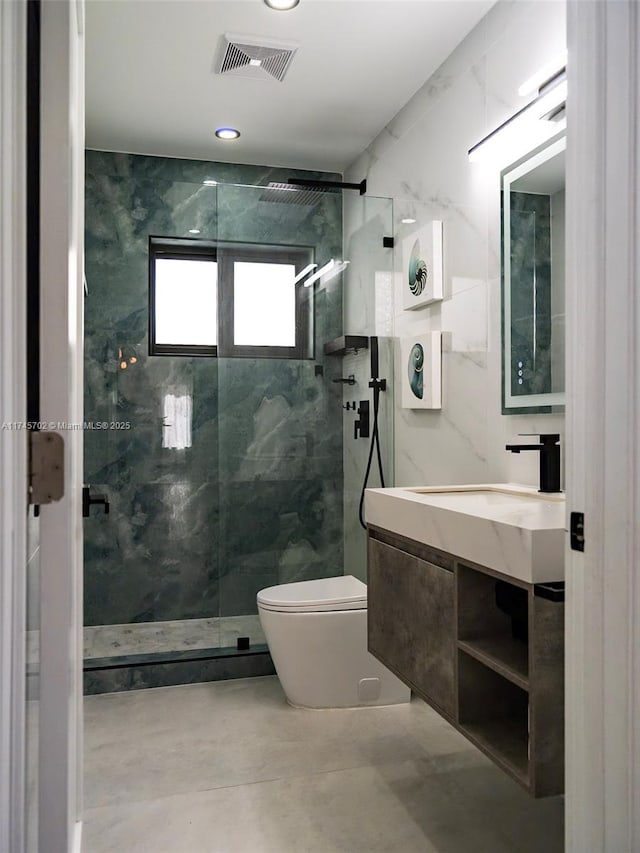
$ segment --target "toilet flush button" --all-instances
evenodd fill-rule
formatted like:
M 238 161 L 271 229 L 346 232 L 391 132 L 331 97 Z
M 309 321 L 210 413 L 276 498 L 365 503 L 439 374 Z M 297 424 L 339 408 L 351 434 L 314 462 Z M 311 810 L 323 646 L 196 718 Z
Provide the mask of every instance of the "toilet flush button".
M 358 697 L 360 702 L 369 702 L 376 701 L 379 699 L 381 691 L 381 682 L 379 678 L 364 678 L 359 681 L 358 690 Z

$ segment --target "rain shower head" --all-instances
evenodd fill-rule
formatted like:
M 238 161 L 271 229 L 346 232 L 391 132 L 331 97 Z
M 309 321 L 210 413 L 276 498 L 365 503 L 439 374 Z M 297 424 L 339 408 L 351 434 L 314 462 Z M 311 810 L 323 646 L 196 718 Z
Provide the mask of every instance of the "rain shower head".
M 299 178 L 289 178 L 286 183 L 270 182 L 258 200 L 274 203 L 316 206 L 327 194 L 338 194 L 345 190 L 357 190 L 361 196 L 366 194 L 367 185 L 366 178 L 359 183 Z
M 309 188 L 294 186 L 288 183 L 270 182 L 261 195 L 258 200 L 272 203 L 312 207 L 317 205 L 329 192 L 326 190 Z

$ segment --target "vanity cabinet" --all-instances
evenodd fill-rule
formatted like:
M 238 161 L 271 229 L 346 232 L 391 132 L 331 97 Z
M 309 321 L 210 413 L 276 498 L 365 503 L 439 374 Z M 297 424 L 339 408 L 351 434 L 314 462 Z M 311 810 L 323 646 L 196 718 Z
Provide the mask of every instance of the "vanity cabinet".
M 455 707 L 455 676 L 454 672 L 455 638 L 454 634 L 455 580 L 452 560 L 443 561 L 423 548 L 418 550 L 421 556 L 400 549 L 375 538 L 370 538 L 368 552 L 368 588 L 369 650 L 409 685 L 449 719 L 453 718 Z
M 552 585 L 529 584 L 371 525 L 368 530 L 368 650 L 535 797 L 561 794 L 564 788 L 564 595 Z

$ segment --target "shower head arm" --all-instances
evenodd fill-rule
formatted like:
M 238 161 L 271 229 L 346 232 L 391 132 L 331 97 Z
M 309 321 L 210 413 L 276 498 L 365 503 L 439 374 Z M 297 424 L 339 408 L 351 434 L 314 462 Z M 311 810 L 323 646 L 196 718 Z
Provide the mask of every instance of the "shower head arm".
M 318 189 L 341 189 L 358 190 L 361 196 L 367 193 L 367 180 L 365 179 L 358 183 L 341 182 L 324 180 L 315 180 L 295 178 L 289 178 L 287 181 L 288 184 L 292 185 Z

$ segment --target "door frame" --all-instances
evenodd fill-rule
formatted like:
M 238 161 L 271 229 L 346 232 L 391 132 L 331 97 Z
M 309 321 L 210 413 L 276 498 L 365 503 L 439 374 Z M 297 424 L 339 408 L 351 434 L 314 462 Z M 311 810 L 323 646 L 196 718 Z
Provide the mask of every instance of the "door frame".
M 1 429 L 6 422 L 20 423 L 26 420 L 26 113 L 26 5 L 22 3 L 0 3 L 0 187 L 0 405 L 0 568 L 0 850 L 22 850 L 24 842 L 25 718 L 25 662 L 27 527 L 27 436 L 25 429 Z
M 640 397 L 640 250 L 637 238 L 640 218 L 640 8 L 635 0 L 589 3 L 573 0 L 568 3 L 569 88 L 567 146 L 567 511 L 584 512 L 585 552 L 566 549 L 566 853 L 582 853 L 586 850 L 631 853 L 640 849 Z
M 640 585 L 632 568 L 640 563 L 640 538 L 636 512 L 640 501 L 640 449 L 633 444 L 640 433 L 640 317 L 637 289 L 640 260 L 635 242 L 640 191 L 637 154 L 640 113 L 637 57 L 640 50 L 639 10 L 633 0 L 597 4 L 569 0 L 570 99 L 567 162 L 568 216 L 567 325 L 568 343 L 567 482 L 568 510 L 585 511 L 586 546 L 584 554 L 567 551 L 567 852 L 603 849 L 640 850 Z M 26 475 L 26 433 L 1 430 L 0 439 L 0 848 L 20 851 L 22 838 L 24 744 L 24 569 L 26 562 L 26 514 L 15 510 L 24 502 Z M 24 159 L 17 140 L 24 138 L 25 74 L 24 3 L 0 3 L 1 88 L 0 93 L 2 199 L 0 205 L 0 416 L 4 422 L 25 420 L 27 384 L 15 379 L 25 374 L 25 282 Z
M 65 489 L 62 500 L 42 506 L 40 518 L 40 593 L 42 602 L 40 623 L 39 796 L 38 817 L 39 849 L 59 853 L 81 849 L 82 774 L 82 487 L 84 236 L 84 0 L 45 0 L 41 5 L 40 226 L 40 340 L 41 344 L 40 417 L 47 428 L 63 436 Z
M 27 3 L 0 1 L 0 323 L 0 850 L 23 853 L 26 844 L 25 799 L 27 493 L 28 477 L 27 384 L 27 165 L 26 161 L 27 105 Z M 59 0 L 42 4 L 42 47 L 41 210 L 43 275 L 42 420 L 82 422 L 82 333 L 84 173 L 84 109 L 83 0 Z M 42 587 L 40 682 L 38 799 L 40 849 L 56 853 L 80 852 L 82 659 L 81 652 L 82 612 L 81 532 L 82 434 L 78 430 L 64 432 L 66 492 L 63 502 L 43 506 L 40 520 Z M 2 429 L 9 422 L 18 428 Z

